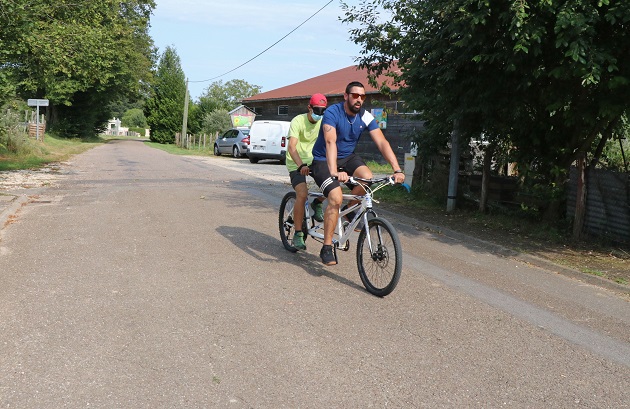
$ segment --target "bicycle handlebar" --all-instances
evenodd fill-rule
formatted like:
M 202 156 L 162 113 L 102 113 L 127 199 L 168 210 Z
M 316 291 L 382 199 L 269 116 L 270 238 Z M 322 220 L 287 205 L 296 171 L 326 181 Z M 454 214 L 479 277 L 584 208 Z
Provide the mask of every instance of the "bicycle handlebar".
M 359 184 L 359 182 L 361 182 L 371 184 L 385 182 L 387 182 L 387 184 L 392 184 L 392 185 L 396 184 L 395 180 L 394 180 L 393 176 L 384 176 L 386 177 L 367 179 L 353 176 L 349 176 L 348 183 L 353 184 Z M 338 177 L 334 176 L 331 178 L 334 180 L 338 180 Z
M 370 184 L 383 182 L 387 181 L 388 184 L 395 185 L 396 183 L 393 176 L 387 176 L 379 178 L 366 179 L 358 177 L 349 176 L 348 183 L 353 184 L 358 184 L 358 182 L 361 182 Z M 309 176 L 313 177 L 313 173 L 311 169 L 309 172 Z M 332 180 L 338 180 L 338 177 L 332 176 Z M 339 168 L 339 171 L 346 171 L 342 168 Z M 304 165 L 310 168 L 309 163 Z

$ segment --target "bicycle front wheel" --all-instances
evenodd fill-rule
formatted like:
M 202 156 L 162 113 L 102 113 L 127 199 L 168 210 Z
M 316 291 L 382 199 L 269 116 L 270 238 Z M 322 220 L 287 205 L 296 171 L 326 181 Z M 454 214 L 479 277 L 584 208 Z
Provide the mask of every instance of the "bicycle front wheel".
M 298 250 L 293 245 L 293 236 L 295 232 L 293 213 L 296 201 L 296 193 L 293 191 L 287 193 L 282 199 L 279 211 L 279 231 L 281 240 L 285 249 L 291 252 L 297 252 Z M 303 227 L 302 231 L 307 232 L 306 220 L 303 220 Z
M 357 247 L 357 264 L 361 280 L 369 293 L 382 297 L 391 293 L 395 288 L 401 276 L 402 264 L 402 247 L 396 231 L 389 221 L 378 217 L 368 220 L 368 227 L 360 231 Z

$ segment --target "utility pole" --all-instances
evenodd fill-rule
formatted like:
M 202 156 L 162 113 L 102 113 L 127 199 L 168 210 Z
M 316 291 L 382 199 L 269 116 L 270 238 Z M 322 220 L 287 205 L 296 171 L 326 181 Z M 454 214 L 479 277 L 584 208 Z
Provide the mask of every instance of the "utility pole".
M 186 89 L 185 96 L 184 111 L 183 118 L 182 131 L 182 135 L 180 139 L 180 144 L 184 141 L 187 136 L 187 127 L 188 105 L 189 100 L 188 85 L 188 79 L 186 79 Z
M 460 157 L 460 151 L 459 147 L 460 143 L 460 132 L 459 119 L 454 120 L 453 130 L 451 136 L 451 154 L 450 163 L 449 180 L 447 202 L 447 212 L 449 213 L 455 210 L 456 205 L 458 181 L 458 177 Z

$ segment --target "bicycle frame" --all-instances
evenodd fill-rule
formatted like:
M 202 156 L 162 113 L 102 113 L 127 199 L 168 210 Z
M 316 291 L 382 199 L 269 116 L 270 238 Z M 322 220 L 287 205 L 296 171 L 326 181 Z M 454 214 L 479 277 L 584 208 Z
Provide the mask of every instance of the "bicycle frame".
M 363 220 L 363 228 L 369 236 L 367 215 L 372 214 L 375 218 L 377 215 L 373 208 L 373 202 L 378 202 L 373 199 L 374 192 L 388 185 L 394 184 L 393 178 L 389 177 L 369 180 L 359 178 L 351 177 L 349 183 L 359 184 L 358 182 L 380 183 L 373 190 L 371 187 L 361 184 L 365 190 L 365 195 L 343 194 L 343 202 L 359 200 L 359 202 L 343 210 L 340 210 L 335 231 L 337 237 L 333 239 L 333 245 L 342 250 L 347 250 L 349 247 L 349 241 L 353 233 L 356 226 Z M 308 204 L 313 199 L 323 197 L 323 193 L 309 191 L 308 198 L 305 207 L 305 215 L 308 220 L 312 220 L 311 225 L 307 231 L 310 236 L 317 239 L 324 240 L 324 234 L 318 230 L 323 230 L 323 222 L 316 222 L 311 217 L 310 210 Z M 355 211 L 355 217 L 344 227 L 343 216 Z M 367 239 L 372 252 L 371 240 Z

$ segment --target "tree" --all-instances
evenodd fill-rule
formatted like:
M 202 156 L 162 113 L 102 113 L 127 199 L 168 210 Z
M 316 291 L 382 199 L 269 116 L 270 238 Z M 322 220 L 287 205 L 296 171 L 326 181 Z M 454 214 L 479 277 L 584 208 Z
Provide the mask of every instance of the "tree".
M 117 118 L 121 119 L 129 110 L 134 109 L 140 109 L 142 112 L 145 102 L 143 99 L 131 100 L 127 97 L 123 96 L 117 99 L 110 102 L 107 108 L 106 108 L 108 112 L 111 112 L 111 118 Z
M 220 109 L 207 114 L 204 118 L 203 123 L 203 130 L 208 133 L 212 135 L 225 131 L 232 127 L 229 115 L 227 110 Z
M 191 134 L 197 134 L 203 131 L 203 119 L 201 110 L 198 103 L 196 103 L 193 101 L 189 101 L 188 112 L 187 132 Z
M 185 96 L 186 92 L 185 75 L 181 67 L 180 59 L 174 47 L 167 46 L 160 59 L 152 88 L 152 95 L 145 104 L 145 114 L 150 130 L 150 140 L 161 143 L 174 143 L 176 132 L 181 132 L 184 109 Z
M 48 1 L 44 0 L 15 0 L 2 3 L 0 14 L 0 89 L 3 82 L 14 86 L 17 93 L 25 97 L 48 98 L 51 106 L 46 111 L 49 125 L 60 134 L 66 136 L 91 136 L 103 127 L 109 116 L 106 109 L 111 101 L 126 95 L 134 100 L 143 90 L 143 86 L 151 80 L 150 72 L 154 59 L 153 41 L 148 34 L 150 15 L 155 5 L 154 0 L 87 0 L 78 4 L 69 0 Z
M 240 105 L 240 101 L 251 96 L 258 94 L 261 90 L 260 86 L 250 84 L 243 80 L 237 79 L 226 82 L 218 81 L 210 84 L 203 95 L 199 99 L 199 106 L 203 116 L 211 112 L 218 110 L 223 110 L 230 111 L 236 108 Z
M 377 76 L 397 62 L 400 71 L 391 73 L 392 79 L 403 86 L 401 95 L 409 106 L 420 111 L 428 122 L 427 131 L 417 142 L 429 152 L 446 145 L 453 122 L 459 119 L 462 134 L 468 137 L 483 135 L 487 138 L 501 140 L 511 148 L 512 159 L 517 161 L 522 175 L 542 176 L 545 185 L 551 189 L 549 215 L 556 218 L 561 193 L 570 164 L 584 154 L 596 155 L 598 145 L 617 130 L 630 104 L 630 38 L 627 34 L 630 17 L 630 2 L 618 0 L 560 0 L 514 1 L 442 0 L 407 2 L 391 0 L 366 1 L 359 7 L 344 6 L 346 22 L 359 24 L 350 33 L 354 41 L 365 46 L 358 63 Z
M 147 122 L 142 109 L 136 108 L 130 109 L 123 115 L 121 120 L 122 126 L 128 127 L 141 128 L 147 128 Z

